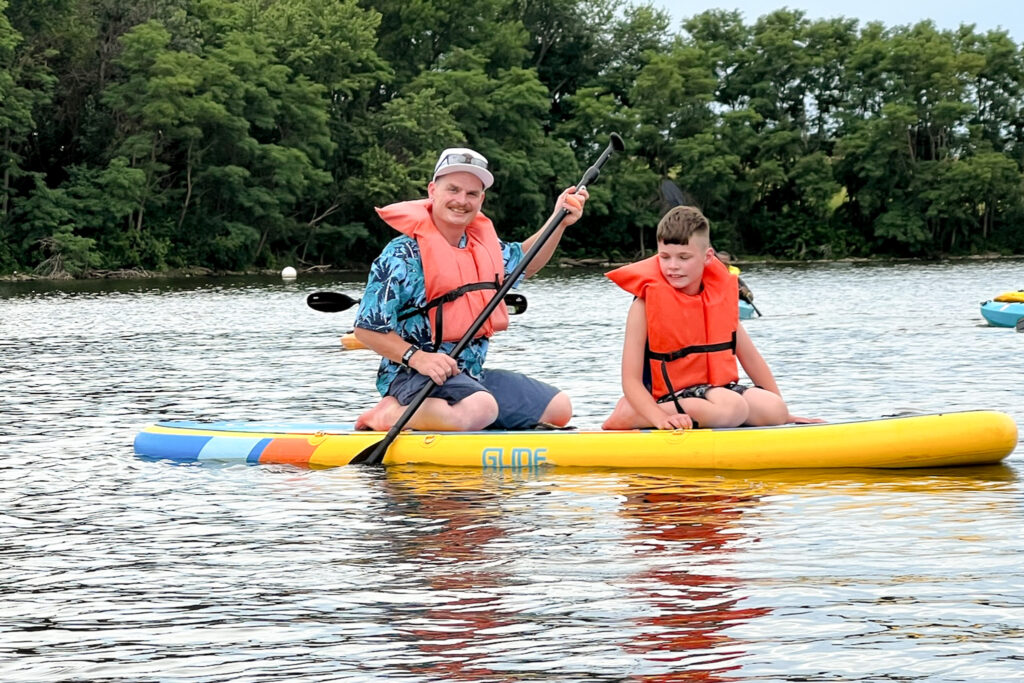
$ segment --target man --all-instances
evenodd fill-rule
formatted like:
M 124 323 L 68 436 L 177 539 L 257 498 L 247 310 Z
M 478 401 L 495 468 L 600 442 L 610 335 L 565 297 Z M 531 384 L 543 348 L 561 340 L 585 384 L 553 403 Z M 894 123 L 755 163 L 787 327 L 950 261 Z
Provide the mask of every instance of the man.
M 494 182 L 485 157 L 468 148 L 448 148 L 438 158 L 426 199 L 397 203 L 377 210 L 383 221 L 403 234 L 390 242 L 374 262 L 355 322 L 355 338 L 382 356 L 376 384 L 384 399 L 357 419 L 356 428 L 385 431 L 395 424 L 427 381 L 437 385 L 406 425 L 419 430 L 473 431 L 487 428 L 528 429 L 543 423 L 563 427 L 572 417 L 570 397 L 552 386 L 511 371 L 483 369 L 490 336 L 508 327 L 508 314 L 504 302 L 498 306 L 456 360 L 447 355 L 494 296 L 502 280 L 516 268 L 541 235 L 543 228 L 522 243 L 505 243 L 499 239 L 490 220 L 481 211 L 486 191 Z M 527 278 L 547 264 L 566 228 L 580 219 L 588 193 L 570 186 L 559 197 L 552 217 L 564 207 L 569 213 L 524 270 Z

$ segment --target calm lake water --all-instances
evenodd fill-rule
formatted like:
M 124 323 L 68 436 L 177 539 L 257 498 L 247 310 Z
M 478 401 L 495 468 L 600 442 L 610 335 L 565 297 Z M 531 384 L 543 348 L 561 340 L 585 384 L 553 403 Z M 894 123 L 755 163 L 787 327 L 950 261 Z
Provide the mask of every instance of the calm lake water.
M 371 401 L 377 360 L 367 351 L 342 351 L 337 337 L 349 329 L 354 311 L 326 315 L 305 307 L 305 294 L 324 288 L 359 296 L 362 277 L 278 278 L 0 285 L 0 679 L 7 681 L 190 680 L 625 681 L 946 681 L 1019 679 L 1024 668 L 1024 448 L 1000 465 L 946 470 L 745 472 L 556 470 L 517 474 L 426 468 L 304 470 L 280 466 L 178 466 L 134 458 L 131 440 L 144 425 L 163 419 L 350 421 Z M 983 325 L 979 302 L 1024 285 L 1024 260 L 946 264 L 750 266 L 743 273 L 764 316 L 745 323 L 796 413 L 834 420 L 982 408 L 1006 411 L 1024 427 L 1021 373 L 1024 334 Z M 574 397 L 577 427 L 597 427 L 617 399 L 620 335 L 629 298 L 595 272 L 549 270 L 522 286 L 530 307 L 493 345 L 489 366 L 519 369 L 559 385 Z

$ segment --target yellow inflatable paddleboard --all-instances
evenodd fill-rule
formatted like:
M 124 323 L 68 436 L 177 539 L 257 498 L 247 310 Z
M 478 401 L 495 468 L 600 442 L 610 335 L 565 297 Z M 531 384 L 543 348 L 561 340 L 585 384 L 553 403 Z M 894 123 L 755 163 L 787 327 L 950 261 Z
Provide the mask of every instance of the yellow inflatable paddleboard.
M 1017 424 L 1006 414 L 993 411 L 970 411 L 817 424 L 727 429 L 604 431 L 555 430 L 459 432 L 402 432 L 390 446 L 383 464 L 413 464 L 471 467 L 493 470 L 557 467 L 664 468 L 744 470 L 791 468 L 914 468 L 997 463 L 1016 449 Z M 137 435 L 134 445 L 137 456 L 178 461 L 230 461 L 289 464 L 318 468 L 341 466 L 385 436 L 382 432 L 354 431 L 351 425 L 244 422 L 207 423 L 177 421 L 152 424 Z

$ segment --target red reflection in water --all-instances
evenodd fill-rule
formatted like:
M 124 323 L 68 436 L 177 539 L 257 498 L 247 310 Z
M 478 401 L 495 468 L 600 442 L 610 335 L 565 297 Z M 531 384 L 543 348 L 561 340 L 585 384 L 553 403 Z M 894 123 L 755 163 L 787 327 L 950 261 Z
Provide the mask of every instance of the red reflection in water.
M 770 613 L 768 608 L 744 607 L 742 581 L 711 571 L 738 540 L 749 541 L 749 535 L 736 527 L 746 508 L 758 502 L 754 493 L 714 490 L 713 486 L 645 486 L 645 481 L 624 481 L 607 493 L 627 496 L 619 512 L 637 524 L 623 542 L 641 548 L 638 560 L 650 568 L 630 577 L 631 588 L 649 606 L 651 614 L 635 617 L 642 631 L 621 646 L 626 652 L 644 657 L 653 668 L 669 672 L 623 677 L 636 682 L 699 681 L 722 683 L 738 680 L 729 674 L 741 668 L 733 662 L 745 650 L 725 632 L 730 627 Z M 430 594 L 449 598 L 413 614 L 403 613 L 395 623 L 423 655 L 424 661 L 406 664 L 411 674 L 448 680 L 504 680 L 508 674 L 481 666 L 483 660 L 501 648 L 516 624 L 531 621 L 506 607 L 495 590 L 507 586 L 508 576 L 482 567 L 496 558 L 487 552 L 488 545 L 507 536 L 494 501 L 502 496 L 477 475 L 464 481 L 454 478 L 426 485 L 422 477 L 388 477 L 387 486 L 391 499 L 409 515 L 424 519 L 422 530 L 396 541 L 396 549 L 423 571 Z M 663 568 L 667 563 L 701 567 L 700 572 Z M 693 563 L 693 556 L 707 555 L 707 563 Z
M 486 589 L 507 585 L 507 580 L 490 571 L 465 569 L 474 563 L 489 560 L 485 550 L 488 543 L 506 535 L 502 527 L 492 522 L 496 493 L 482 488 L 481 479 L 477 478 L 463 488 L 454 487 L 450 481 L 440 488 L 425 488 L 422 480 L 388 481 L 388 489 L 394 499 L 412 507 L 415 515 L 433 520 L 430 531 L 417 535 L 402 545 L 403 550 L 417 565 L 425 566 L 428 573 L 427 585 L 433 595 L 452 593 L 451 599 L 426 607 L 416 618 L 429 626 L 406 626 L 403 630 L 428 661 L 408 664 L 409 672 L 447 680 L 501 680 L 501 674 L 478 664 L 480 654 L 464 652 L 470 646 L 475 650 L 486 650 L 487 643 L 507 636 L 489 631 L 517 623 L 517 614 L 500 611 L 500 597 L 486 594 Z
M 637 574 L 637 590 L 656 611 L 656 615 L 638 618 L 637 623 L 646 629 L 627 646 L 627 652 L 644 653 L 651 662 L 671 663 L 672 673 L 633 676 L 629 679 L 648 683 L 685 680 L 718 683 L 737 680 L 727 672 L 739 670 L 739 665 L 729 663 L 745 651 L 724 631 L 729 627 L 769 614 L 770 608 L 742 607 L 742 582 L 733 577 L 658 568 Z M 648 559 L 654 554 L 708 554 L 705 570 L 723 562 L 721 554 L 731 552 L 730 543 L 749 536 L 734 527 L 748 505 L 757 501 L 753 494 L 712 492 L 708 487 L 681 487 L 674 490 L 634 491 L 628 495 L 622 513 L 639 523 L 631 539 L 640 542 Z M 688 557 L 687 566 L 694 564 Z

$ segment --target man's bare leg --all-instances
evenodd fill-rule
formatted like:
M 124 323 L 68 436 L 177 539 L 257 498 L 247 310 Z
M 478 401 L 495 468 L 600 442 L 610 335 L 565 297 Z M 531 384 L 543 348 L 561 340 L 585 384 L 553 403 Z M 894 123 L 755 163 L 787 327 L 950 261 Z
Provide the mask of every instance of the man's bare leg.
M 571 400 L 567 394 L 563 392 L 558 392 L 551 400 L 546 407 L 539 422 L 558 427 L 563 427 L 568 424 L 572 417 L 572 407 Z
M 452 405 L 448 404 L 446 400 L 435 398 L 427 398 L 406 425 L 407 428 L 425 431 L 481 431 L 494 422 L 498 414 L 498 407 L 493 395 L 484 391 L 478 391 Z M 408 407 L 401 405 L 393 396 L 384 398 L 375 406 L 361 415 L 356 422 L 356 429 L 368 429 L 376 431 L 388 431 L 400 418 Z

